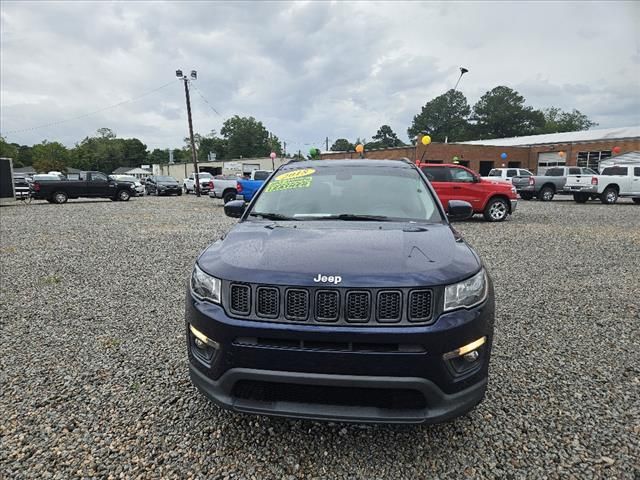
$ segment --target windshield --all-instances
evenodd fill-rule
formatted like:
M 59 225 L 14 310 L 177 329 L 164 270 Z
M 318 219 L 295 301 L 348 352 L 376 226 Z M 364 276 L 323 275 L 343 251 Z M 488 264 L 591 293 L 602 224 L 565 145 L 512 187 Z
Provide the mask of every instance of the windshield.
M 156 176 L 156 181 L 167 182 L 176 182 L 178 181 L 174 178 L 170 176 L 158 176 L 157 178 Z
M 199 179 L 207 178 L 211 178 L 211 174 L 209 173 L 203 172 L 198 173 Z
M 501 171 L 497 169 L 493 169 L 489 172 L 488 176 L 492 177 L 493 176 L 500 177 L 501 175 Z
M 315 220 L 333 219 L 344 220 L 364 220 L 434 222 L 439 222 L 443 220 L 435 201 L 423 179 L 415 169 L 406 167 L 403 163 L 402 167 L 326 165 L 310 168 L 288 169 L 277 174 L 266 186 L 257 199 L 249 215 L 274 219 Z

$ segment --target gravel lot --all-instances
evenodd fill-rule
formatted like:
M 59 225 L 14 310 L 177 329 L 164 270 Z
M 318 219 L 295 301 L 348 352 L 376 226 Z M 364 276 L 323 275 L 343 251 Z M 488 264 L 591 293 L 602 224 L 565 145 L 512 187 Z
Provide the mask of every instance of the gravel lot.
M 0 208 L 1 341 L 0 372 L 0 477 L 62 478 L 79 477 L 124 478 L 489 478 L 640 478 L 640 434 L 640 208 L 626 200 L 617 205 L 522 202 L 514 217 L 501 225 L 477 220 L 456 224 L 487 263 L 495 281 L 497 314 L 490 387 L 486 401 L 470 414 L 451 423 L 434 426 L 405 427 L 328 424 L 239 415 L 219 410 L 197 392 L 189 382 L 183 332 L 184 286 L 197 253 L 230 228 L 235 221 L 224 217 L 219 200 L 186 196 L 136 198 L 127 203 L 104 201 L 72 201 L 62 206 L 40 203 Z

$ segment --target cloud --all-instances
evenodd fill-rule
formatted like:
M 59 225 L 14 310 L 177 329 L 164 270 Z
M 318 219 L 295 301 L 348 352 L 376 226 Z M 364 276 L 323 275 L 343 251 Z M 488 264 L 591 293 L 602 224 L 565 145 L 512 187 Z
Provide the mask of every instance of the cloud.
M 253 115 L 288 144 L 288 150 L 307 150 L 325 139 L 371 137 L 381 124 L 390 124 L 403 139 L 412 119 L 424 103 L 454 86 L 460 64 L 470 69 L 459 86 L 472 105 L 485 91 L 502 84 L 518 89 L 533 107 L 577 108 L 606 128 L 638 123 L 640 66 L 635 26 L 640 18 L 640 8 L 634 3 L 520 3 L 308 2 L 2 2 L 0 18 L 1 52 L 0 129 L 9 141 L 31 144 L 46 138 L 71 145 L 105 125 L 121 136 L 136 136 L 151 148 L 179 147 L 187 132 L 183 87 L 179 81 L 136 100 L 77 120 L 58 123 L 136 97 L 172 81 L 175 69 L 198 70 L 197 90 L 191 91 L 196 131 L 220 130 L 224 119 L 234 115 Z M 602 23 L 601 18 L 616 18 L 615 28 Z M 566 28 L 569 20 L 580 29 Z M 31 127 L 54 123 L 44 128 Z

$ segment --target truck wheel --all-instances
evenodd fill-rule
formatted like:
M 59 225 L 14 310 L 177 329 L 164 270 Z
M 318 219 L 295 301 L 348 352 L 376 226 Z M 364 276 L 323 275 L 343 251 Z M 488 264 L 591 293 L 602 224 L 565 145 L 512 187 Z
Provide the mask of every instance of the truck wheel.
M 130 193 L 126 190 L 120 190 L 117 194 L 117 199 L 120 201 L 128 201 L 130 198 Z
M 225 204 L 236 199 L 236 193 L 234 192 L 228 192 L 224 194 L 223 199 L 223 203 Z
M 609 187 L 607 187 L 603 192 L 600 197 L 601 203 L 606 204 L 615 204 L 618 198 L 618 193 L 615 188 Z
M 636 205 L 640 205 L 640 197 L 636 198 L 632 198 L 633 203 L 638 204 Z
M 68 199 L 68 195 L 64 192 L 62 191 L 58 191 L 53 194 L 52 197 L 53 202 L 58 204 L 62 204 L 66 203 Z
M 490 200 L 485 209 L 483 213 L 485 220 L 492 222 L 500 222 L 505 220 L 508 214 L 509 210 L 507 202 L 501 198 L 495 198 Z
M 528 192 L 524 193 L 520 193 L 520 196 L 522 200 L 527 200 L 527 201 L 532 199 L 533 198 L 533 194 Z
M 576 203 L 580 203 L 582 204 L 586 203 L 589 199 L 589 195 L 588 194 L 580 193 L 574 193 L 573 196 L 573 198 Z
M 555 192 L 554 191 L 551 187 L 546 186 L 542 188 L 538 194 L 538 199 L 541 201 L 551 201 L 554 197 Z

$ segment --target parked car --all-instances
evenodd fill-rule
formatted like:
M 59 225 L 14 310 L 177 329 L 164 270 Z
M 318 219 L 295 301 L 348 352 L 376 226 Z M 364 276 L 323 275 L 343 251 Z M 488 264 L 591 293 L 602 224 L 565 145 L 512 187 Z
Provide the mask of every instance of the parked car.
M 128 201 L 131 196 L 135 196 L 136 192 L 133 184 L 129 182 L 121 182 L 113 179 L 109 179 L 107 175 L 101 172 L 89 171 L 85 172 L 81 172 L 78 180 L 56 179 L 47 178 L 43 180 L 40 175 L 35 175 L 31 186 L 33 198 L 46 200 L 50 203 L 54 203 L 61 204 L 66 203 L 68 199 L 74 199 L 82 197 L 95 198 L 110 198 L 111 200 Z
M 108 177 L 118 181 L 125 182 L 129 182 L 134 185 L 137 196 L 143 196 L 145 193 L 145 187 L 136 177 L 128 175 L 113 174 Z
M 225 204 L 232 200 L 236 200 L 238 178 L 235 176 L 224 176 L 220 175 L 213 178 L 213 188 L 209 192 L 209 196 L 212 198 L 221 198 Z
M 546 170 L 543 176 L 520 176 L 512 178 L 512 183 L 516 188 L 518 193 L 523 200 L 530 200 L 535 197 L 542 201 L 551 201 L 556 194 L 565 194 L 564 188 L 568 175 L 596 175 L 597 173 L 589 168 L 581 167 L 565 167 L 553 167 Z
M 147 195 L 182 195 L 182 189 L 178 181 L 174 177 L 168 176 L 151 176 L 146 178 L 145 187 Z
M 450 200 L 463 200 L 468 202 L 472 205 L 474 213 L 482 214 L 487 221 L 496 222 L 503 221 L 517 209 L 517 194 L 514 186 L 500 180 L 488 179 L 465 167 L 457 164 L 429 164 L 421 163 L 420 167 L 430 181 L 443 205 L 447 205 Z
M 212 175 L 207 172 L 200 172 L 199 175 L 200 191 L 203 195 L 209 193 L 212 188 Z M 195 185 L 195 173 L 191 173 L 188 177 L 183 180 L 183 189 L 185 194 L 194 193 L 196 192 Z
M 242 196 L 242 199 L 246 202 L 250 202 L 255 194 L 262 186 L 272 172 L 264 170 L 254 170 L 251 174 L 249 179 L 239 179 L 236 186 L 237 196 Z
M 640 165 L 614 165 L 603 169 L 600 175 L 568 175 L 564 190 L 572 194 L 574 199 L 578 203 L 585 203 L 591 198 L 599 198 L 603 204 L 611 204 L 615 203 L 619 197 L 631 197 L 634 203 L 640 204 Z
M 333 421 L 412 423 L 445 421 L 464 414 L 482 401 L 486 392 L 494 321 L 494 297 L 491 279 L 477 254 L 451 226 L 432 186 L 414 164 L 388 160 L 323 160 L 293 162 L 279 167 L 249 207 L 241 199 L 225 204 L 225 214 L 240 219 L 238 224 L 197 257 L 187 289 L 186 308 L 187 347 L 192 383 L 221 407 L 241 412 Z M 469 203 L 452 199 L 448 205 L 449 218 L 467 218 L 474 211 Z
M 487 177 L 481 177 L 483 178 L 493 180 L 503 180 L 511 183 L 514 177 L 528 177 L 533 175 L 533 173 L 526 169 L 518 168 L 493 168 L 489 173 Z

